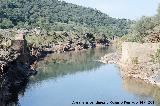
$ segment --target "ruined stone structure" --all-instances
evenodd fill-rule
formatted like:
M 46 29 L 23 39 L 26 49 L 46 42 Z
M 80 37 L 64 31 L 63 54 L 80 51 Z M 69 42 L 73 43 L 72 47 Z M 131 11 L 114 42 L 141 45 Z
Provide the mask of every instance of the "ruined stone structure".
M 8 54 L 2 59 L 4 60 L 0 60 L 1 61 L 0 63 L 4 63 L 2 64 L 0 64 L 1 67 L 0 70 L 1 79 L 4 74 L 2 73 L 11 73 L 9 72 L 20 73 L 18 72 L 25 74 L 23 75 L 28 76 L 28 73 L 29 75 L 31 71 L 33 72 L 31 65 L 30 59 L 32 58 L 29 50 L 27 46 L 27 42 L 25 38 L 25 35 L 23 33 L 19 33 L 15 36 L 15 40 L 12 40 L 11 45 L 10 47 L 6 49 Z
M 133 60 L 136 59 L 138 59 L 136 60 L 140 63 L 144 63 L 147 62 L 151 59 L 151 55 L 153 55 L 157 50 L 160 46 L 160 43 L 142 43 L 144 44 L 133 42 L 126 42 L 122 43 L 122 53 L 121 62 L 124 64 L 132 64 Z
M 30 55 L 28 50 L 27 49 L 27 42 L 25 38 L 25 35 L 23 33 L 19 33 L 15 38 L 16 39 L 12 41 L 12 48 L 16 51 L 18 52 L 16 53 L 20 53 L 20 55 L 18 59 L 18 62 L 20 62 L 24 64 L 29 64 L 29 55 Z

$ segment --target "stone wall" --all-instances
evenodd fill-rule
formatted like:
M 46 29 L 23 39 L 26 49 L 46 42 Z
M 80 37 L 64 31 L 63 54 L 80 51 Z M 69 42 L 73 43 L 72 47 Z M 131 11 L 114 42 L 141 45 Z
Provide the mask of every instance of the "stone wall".
M 151 57 L 150 55 L 154 54 L 159 47 L 160 47 L 160 43 L 142 43 L 144 44 L 133 42 L 126 42 L 122 43 L 122 55 L 121 60 L 120 60 L 122 64 L 132 64 L 134 60 L 135 61 L 139 63 L 145 63 L 149 61 L 150 61 Z
M 19 73 L 24 73 L 24 75 L 28 76 L 29 74 L 33 72 L 34 73 L 35 71 L 31 65 L 33 61 L 31 61 L 32 59 L 32 54 L 31 56 L 30 51 L 28 47 L 27 46 L 27 41 L 25 40 L 25 36 L 22 34 L 18 34 L 15 36 L 15 40 L 12 40 L 11 42 L 11 46 L 7 48 L 3 49 L 4 48 L 0 48 L 0 55 L 1 53 L 0 60 L 0 78 L 4 78 L 2 77 L 7 73 L 12 73 L 10 72 Z

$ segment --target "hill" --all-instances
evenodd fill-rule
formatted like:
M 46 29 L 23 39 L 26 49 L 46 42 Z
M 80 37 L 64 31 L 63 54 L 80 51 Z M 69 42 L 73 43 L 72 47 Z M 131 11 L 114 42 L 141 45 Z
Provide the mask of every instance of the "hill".
M 132 21 L 125 19 L 117 19 L 110 17 L 106 14 L 103 13 L 98 10 L 97 10 L 76 5 L 62 1 L 54 0 L 2 0 L 0 4 L 0 28 L 2 29 L 15 28 L 34 28 L 39 27 L 43 29 L 45 29 L 49 31 L 51 30 L 58 31 L 67 31 L 67 32 L 71 31 L 76 32 L 80 34 L 83 34 L 87 32 L 90 32 L 98 36 L 101 35 L 110 37 L 115 36 L 121 36 L 127 34 L 128 32 L 129 27 L 132 22 Z

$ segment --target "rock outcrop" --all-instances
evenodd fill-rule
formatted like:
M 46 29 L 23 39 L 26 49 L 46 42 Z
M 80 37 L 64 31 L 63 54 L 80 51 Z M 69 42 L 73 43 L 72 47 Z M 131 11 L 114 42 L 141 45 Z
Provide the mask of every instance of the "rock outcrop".
M 118 64 L 118 63 L 120 59 L 120 54 L 116 52 L 112 53 L 109 53 L 102 57 L 101 56 L 100 62 L 107 64 Z

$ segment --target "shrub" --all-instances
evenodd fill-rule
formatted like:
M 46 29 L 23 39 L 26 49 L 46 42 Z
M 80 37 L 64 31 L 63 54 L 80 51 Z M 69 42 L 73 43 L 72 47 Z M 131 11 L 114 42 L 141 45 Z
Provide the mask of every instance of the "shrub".
M 140 62 L 138 62 L 138 57 L 133 57 L 131 61 L 133 62 L 131 63 L 136 65 Z
M 151 55 L 151 59 L 150 62 L 157 63 L 159 63 L 160 65 L 160 48 L 158 49 L 157 50 L 155 54 Z

